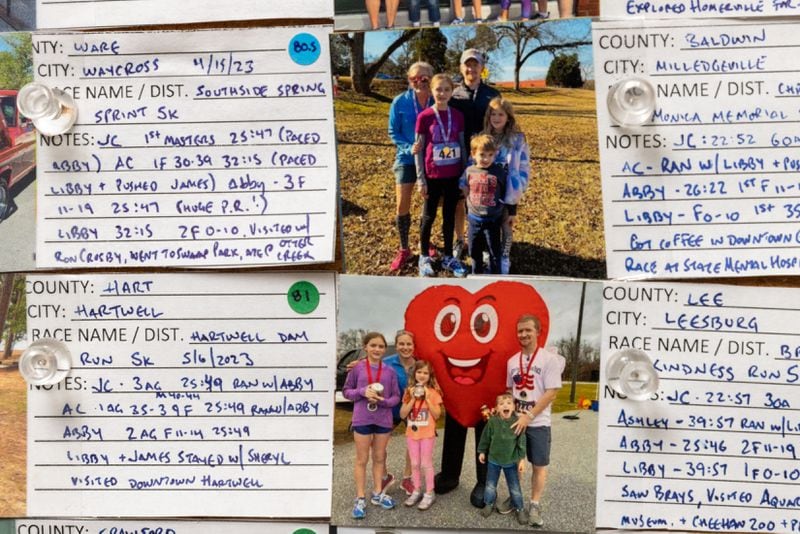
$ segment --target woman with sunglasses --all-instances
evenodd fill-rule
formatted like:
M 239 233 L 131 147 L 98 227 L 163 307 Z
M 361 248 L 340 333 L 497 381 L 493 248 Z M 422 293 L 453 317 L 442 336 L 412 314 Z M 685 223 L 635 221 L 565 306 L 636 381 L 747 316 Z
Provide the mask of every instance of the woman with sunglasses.
M 399 270 L 412 256 L 409 246 L 409 232 L 411 224 L 410 208 L 412 195 L 416 179 L 416 167 L 412 150 L 415 140 L 415 128 L 418 114 L 433 104 L 429 81 L 433 75 L 433 67 L 425 62 L 415 62 L 408 70 L 409 89 L 399 95 L 394 99 L 390 108 L 388 129 L 390 137 L 397 148 L 393 169 L 396 181 L 396 227 L 399 235 L 400 247 L 390 266 L 392 272 Z

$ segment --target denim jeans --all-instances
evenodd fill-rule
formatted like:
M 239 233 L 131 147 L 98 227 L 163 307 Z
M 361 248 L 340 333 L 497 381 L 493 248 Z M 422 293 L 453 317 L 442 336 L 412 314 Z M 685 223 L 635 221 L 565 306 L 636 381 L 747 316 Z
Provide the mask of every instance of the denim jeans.
M 440 10 L 438 0 L 427 0 L 428 8 L 428 14 L 429 22 L 439 22 L 441 17 L 440 14 Z M 409 0 L 409 20 L 412 22 L 419 22 L 421 17 L 420 13 L 422 0 Z
M 472 216 L 468 216 L 468 240 L 470 255 L 472 262 L 472 274 L 482 274 L 486 271 L 483 262 L 483 251 L 488 249 L 490 261 L 488 268 L 489 274 L 500 274 L 500 256 L 502 252 L 501 231 L 502 220 L 500 219 L 480 222 Z
M 485 486 L 484 501 L 486 505 L 494 505 L 497 495 L 497 485 L 501 470 L 504 473 L 514 509 L 519 510 L 524 508 L 522 492 L 518 475 L 517 463 L 503 466 L 487 461 L 488 466 Z

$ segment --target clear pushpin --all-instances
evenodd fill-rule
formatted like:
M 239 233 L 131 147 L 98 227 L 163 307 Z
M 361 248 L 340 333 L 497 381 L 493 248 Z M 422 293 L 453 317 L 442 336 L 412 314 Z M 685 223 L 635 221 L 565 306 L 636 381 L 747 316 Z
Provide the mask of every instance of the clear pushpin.
M 74 124 L 77 119 L 77 107 L 72 97 L 68 94 L 58 89 L 49 87 L 37 82 L 25 84 L 20 90 L 17 97 L 17 105 L 21 114 L 32 120 L 37 130 L 42 134 L 48 136 L 59 135 L 67 132 Z
M 636 126 L 645 124 L 651 119 L 655 111 L 656 101 L 654 89 L 648 81 L 638 78 L 630 78 L 616 83 L 609 90 L 607 101 L 608 109 L 613 121 L 622 126 Z
M 631 348 L 619 351 L 610 356 L 606 365 L 606 383 L 618 393 L 634 401 L 641 401 L 648 400 L 658 388 L 659 378 L 655 368 L 648 355 L 643 351 Z
M 71 360 L 70 353 L 64 342 L 54 339 L 42 338 L 32 343 L 23 353 L 19 361 L 19 370 L 26 382 L 32 385 L 54 385 L 62 381 L 68 374 L 71 369 Z

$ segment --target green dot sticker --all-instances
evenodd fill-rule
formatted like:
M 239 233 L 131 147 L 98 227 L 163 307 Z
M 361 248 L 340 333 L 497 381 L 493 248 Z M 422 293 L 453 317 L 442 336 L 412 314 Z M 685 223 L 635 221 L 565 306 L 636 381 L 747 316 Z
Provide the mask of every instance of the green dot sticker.
M 314 530 L 306 528 L 301 528 L 294 531 L 293 534 L 317 534 Z
M 307 281 L 298 281 L 291 286 L 287 294 L 288 303 L 291 309 L 297 313 L 302 314 L 308 314 L 312 312 L 319 306 L 320 296 L 318 289 L 311 283 Z

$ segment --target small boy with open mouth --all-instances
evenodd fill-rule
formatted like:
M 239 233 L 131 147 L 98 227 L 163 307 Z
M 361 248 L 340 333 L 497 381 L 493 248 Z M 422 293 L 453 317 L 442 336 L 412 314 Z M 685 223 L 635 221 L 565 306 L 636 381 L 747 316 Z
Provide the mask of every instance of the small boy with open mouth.
M 526 437 L 524 432 L 517 436 L 511 427 L 518 420 L 514 408 L 514 398 L 509 392 L 497 396 L 495 414 L 491 416 L 481 436 L 478 448 L 478 458 L 481 463 L 486 463 L 488 454 L 488 465 L 484 498 L 485 505 L 481 511 L 482 517 L 489 517 L 494 509 L 497 495 L 497 486 L 501 470 L 505 475 L 511 498 L 518 522 L 523 525 L 527 525 L 528 517 L 524 505 L 519 476 L 524 470 L 526 458 Z

